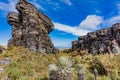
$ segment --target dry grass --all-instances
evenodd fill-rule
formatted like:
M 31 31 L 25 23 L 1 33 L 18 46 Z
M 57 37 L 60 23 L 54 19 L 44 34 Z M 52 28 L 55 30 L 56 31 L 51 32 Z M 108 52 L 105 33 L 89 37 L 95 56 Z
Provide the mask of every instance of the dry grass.
M 10 48 L 5 52 L 2 54 L 0 54 L 0 60 L 6 57 L 7 57 L 11 58 L 13 62 L 10 64 L 6 66 L 5 67 L 5 72 L 1 74 L 0 75 L 0 76 L 4 76 L 8 75 L 12 78 L 9 80 L 13 80 L 14 76 L 16 76 L 18 77 L 14 79 L 16 80 L 20 80 L 17 78 L 25 78 L 25 80 L 37 80 L 35 79 L 41 80 L 39 79 L 46 76 L 47 78 L 48 76 L 48 66 L 53 63 L 56 63 L 57 58 L 63 56 L 68 56 L 74 59 L 75 61 L 75 65 L 78 64 L 83 64 L 86 69 L 86 71 L 87 79 L 85 80 L 90 80 L 91 77 L 91 80 L 92 80 L 93 76 L 93 72 L 90 69 L 91 65 L 93 67 L 92 63 L 93 65 L 94 63 L 94 59 L 97 58 L 103 66 L 103 68 L 104 68 L 110 73 L 108 74 L 113 74 L 117 72 L 118 74 L 120 71 L 120 55 L 115 55 L 117 56 L 110 54 L 112 55 L 105 54 L 107 55 L 100 55 L 96 56 L 88 55 L 84 55 L 84 57 L 78 56 L 80 55 L 73 57 L 72 56 L 73 54 L 72 53 L 68 54 L 64 53 L 60 53 L 55 55 L 53 54 L 43 55 L 40 53 L 35 53 L 31 51 L 29 51 L 29 50 L 22 47 L 13 47 L 15 48 Z M 73 73 L 74 79 L 76 80 L 77 78 L 77 73 L 76 68 Z M 104 74 L 98 78 L 100 79 L 98 80 L 103 80 L 107 79 L 105 75 Z M 14 73 L 16 75 L 11 75 Z

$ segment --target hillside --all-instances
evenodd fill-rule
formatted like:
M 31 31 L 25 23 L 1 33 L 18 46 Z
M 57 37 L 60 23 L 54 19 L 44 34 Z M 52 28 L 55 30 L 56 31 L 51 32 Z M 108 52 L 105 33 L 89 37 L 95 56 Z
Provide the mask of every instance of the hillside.
M 1 54 L 0 55 L 0 60 L 1 62 L 7 58 L 9 62 L 7 63 L 9 64 L 1 64 L 0 62 L 0 69 L 3 69 L 2 71 L 0 70 L 0 80 L 5 80 L 5 78 L 9 78 L 9 80 L 48 80 L 48 66 L 51 64 L 56 63 L 58 58 L 62 56 L 66 56 L 74 60 L 74 69 L 72 73 L 73 79 L 73 80 L 77 80 L 77 69 L 76 65 L 80 64 L 83 65 L 83 66 L 85 70 L 86 80 L 94 80 L 93 70 L 94 68 L 98 69 L 99 75 L 99 76 L 98 80 L 108 80 L 108 78 L 111 78 L 111 80 L 120 80 L 120 62 L 120 55 L 115 55 L 117 56 L 110 54 L 112 55 L 105 54 L 107 55 L 101 55 L 95 56 L 89 55 L 85 55 L 82 57 L 79 55 L 73 57 L 73 53 L 75 53 L 76 52 L 67 53 L 69 54 L 64 53 L 54 54 L 43 55 L 40 53 L 36 53 L 29 51 L 29 50 L 22 47 L 13 47 L 15 48 L 10 48 L 5 52 Z M 109 76 L 109 77 L 106 76 L 110 75 Z

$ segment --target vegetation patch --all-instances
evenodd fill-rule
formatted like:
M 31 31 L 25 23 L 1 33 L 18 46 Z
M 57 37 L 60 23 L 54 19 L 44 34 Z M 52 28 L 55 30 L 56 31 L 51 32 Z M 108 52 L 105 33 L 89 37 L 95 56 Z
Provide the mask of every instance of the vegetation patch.
M 81 57 L 80 55 L 73 56 L 74 52 L 72 53 L 73 52 L 68 53 L 64 53 L 61 51 L 57 54 L 51 54 L 43 55 L 40 53 L 35 53 L 23 47 L 13 47 L 15 48 L 10 48 L 5 52 L 1 54 L 0 55 L 0 60 L 5 59 L 3 58 L 9 57 L 12 61 L 10 64 L 3 66 L 5 70 L 4 72 L 0 73 L 1 78 L 2 80 L 2 77 L 8 76 L 10 80 L 48 80 L 49 76 L 49 68 L 50 64 L 52 66 L 51 70 L 54 69 L 50 74 L 54 74 L 55 73 L 55 69 L 58 70 L 58 69 L 67 72 L 65 71 L 71 72 L 72 76 L 73 79 L 76 80 L 78 79 L 78 70 L 81 70 L 81 68 L 84 68 L 85 78 L 85 80 L 92 80 L 94 79 L 94 75 L 93 71 L 95 67 L 98 71 L 99 77 L 98 75 L 98 80 L 106 80 L 110 78 L 112 80 L 120 80 L 120 55 L 107 55 L 109 54 L 93 56 L 91 55 L 85 55 Z M 1 64 L 0 66 L 2 66 Z

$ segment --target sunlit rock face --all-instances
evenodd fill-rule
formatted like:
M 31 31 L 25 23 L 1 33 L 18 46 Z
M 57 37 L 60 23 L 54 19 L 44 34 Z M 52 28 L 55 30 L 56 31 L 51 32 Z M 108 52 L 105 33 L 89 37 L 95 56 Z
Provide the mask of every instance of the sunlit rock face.
M 120 48 L 119 50 L 120 44 L 120 23 L 117 23 L 115 24 L 110 28 L 105 29 L 96 31 L 97 32 L 91 32 L 89 33 L 85 36 L 80 36 L 78 39 L 78 40 L 72 42 L 72 49 L 74 50 L 78 49 L 87 51 L 86 52 L 86 53 L 97 54 L 112 53 L 117 54 L 115 53 L 120 53 Z
M 16 8 L 18 11 L 18 13 L 12 12 L 9 13 L 7 17 L 8 17 L 8 22 L 12 27 L 12 37 L 9 41 L 8 43 L 8 47 L 15 46 L 23 46 L 30 49 L 31 50 L 36 52 L 37 51 L 43 53 L 56 53 L 56 50 L 50 39 L 49 34 L 54 28 L 54 26 L 50 19 L 46 15 L 39 11 L 37 9 L 35 6 L 25 0 L 19 0 L 16 6 Z

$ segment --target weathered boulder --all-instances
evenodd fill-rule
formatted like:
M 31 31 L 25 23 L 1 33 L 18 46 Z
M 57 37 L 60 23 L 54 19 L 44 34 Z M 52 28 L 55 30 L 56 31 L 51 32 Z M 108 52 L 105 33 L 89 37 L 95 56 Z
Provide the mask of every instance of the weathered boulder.
M 19 0 L 16 6 L 16 8 L 18 11 L 18 13 L 12 12 L 11 11 L 8 15 L 8 22 L 12 27 L 12 37 L 9 41 L 8 43 L 8 47 L 15 46 L 23 46 L 30 49 L 31 50 L 36 52 L 37 51 L 43 53 L 56 53 L 56 50 L 50 39 L 49 34 L 54 28 L 54 26 L 50 19 L 46 15 L 39 11 L 37 9 L 35 6 L 25 0 Z
M 5 46 L 1 46 L 0 44 L 0 54 L 5 51 L 6 51 L 6 50 Z
M 1 60 L 0 61 L 1 66 L 2 65 L 6 65 L 12 62 L 12 60 L 11 59 L 6 57 L 7 58 L 5 58 Z
M 86 53 L 96 54 L 111 53 L 115 53 L 113 54 L 120 53 L 120 47 L 119 49 L 120 45 L 120 23 L 117 23 L 115 24 L 110 28 L 105 29 L 96 31 L 97 32 L 91 32 L 89 33 L 85 36 L 80 36 L 78 39 L 78 40 L 72 42 L 72 49 L 74 50 L 78 49 L 87 51 Z
M 0 67 L 0 73 L 4 71 L 4 68 Z

